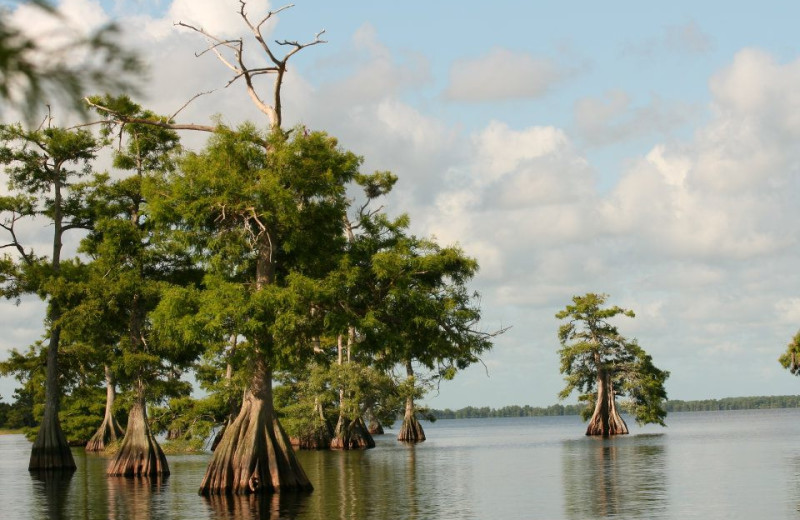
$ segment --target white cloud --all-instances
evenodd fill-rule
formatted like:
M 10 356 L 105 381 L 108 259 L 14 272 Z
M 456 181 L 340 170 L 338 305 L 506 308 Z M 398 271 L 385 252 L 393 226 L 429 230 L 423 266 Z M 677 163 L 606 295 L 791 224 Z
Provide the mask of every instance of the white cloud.
M 775 312 L 780 323 L 793 324 L 800 327 L 800 297 L 786 297 L 788 298 L 783 298 L 775 303 Z
M 242 31 L 246 28 L 240 14 L 240 5 L 238 1 L 232 0 L 199 1 L 195 0 L 173 0 L 166 18 L 176 22 L 183 22 L 201 29 L 214 36 L 222 38 L 235 38 L 242 35 Z M 250 0 L 247 4 L 246 14 L 254 25 L 258 24 L 269 12 L 270 4 L 267 0 Z M 275 22 L 271 21 L 264 25 L 264 32 L 268 35 Z
M 456 101 L 477 102 L 540 97 L 548 91 L 553 84 L 561 80 L 565 74 L 556 63 L 548 59 L 538 58 L 524 52 L 515 52 L 502 48 L 495 48 L 483 56 L 472 59 L 464 59 L 454 63 L 450 71 L 450 81 L 444 95 L 447 99 Z
M 585 97 L 576 101 L 574 109 L 574 121 L 576 130 L 588 145 L 607 145 L 627 140 L 638 139 L 651 139 L 655 136 L 661 138 L 669 135 L 692 120 L 695 113 L 691 106 L 684 103 L 668 102 L 656 96 L 652 97 L 647 104 L 636 106 L 628 93 L 619 89 L 607 91 L 602 98 Z

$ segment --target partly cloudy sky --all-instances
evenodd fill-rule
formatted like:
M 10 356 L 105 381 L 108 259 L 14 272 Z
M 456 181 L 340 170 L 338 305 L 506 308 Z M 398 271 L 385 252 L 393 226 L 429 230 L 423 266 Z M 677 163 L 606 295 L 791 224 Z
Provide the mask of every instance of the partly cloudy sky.
M 673 400 L 799 393 L 800 382 L 780 367 L 776 360 L 800 325 L 800 46 L 796 26 L 800 10 L 795 2 L 694 2 L 582 2 L 360 1 L 298 0 L 269 26 L 272 39 L 309 41 L 323 28 L 328 43 L 306 49 L 292 58 L 285 86 L 284 122 L 329 131 L 347 148 L 363 156 L 365 171 L 391 169 L 400 179 L 386 206 L 391 213 L 409 212 L 415 233 L 459 244 L 483 266 L 472 286 L 481 293 L 485 329 L 511 326 L 480 365 L 470 368 L 427 400 L 434 408 L 520 404 L 550 405 L 563 385 L 559 369 L 556 312 L 585 292 L 608 293 L 611 303 L 635 310 L 637 317 L 617 322 L 622 334 L 637 338 L 659 366 L 672 372 L 666 389 Z M 124 40 L 150 64 L 141 103 L 162 113 L 173 113 L 196 93 L 218 89 L 191 104 L 178 119 L 205 124 L 217 113 L 229 124 L 249 119 L 267 125 L 238 82 L 224 89 L 232 75 L 212 54 L 194 57 L 206 47 L 202 37 L 172 24 L 183 20 L 222 37 L 247 36 L 236 0 L 65 0 L 60 5 L 78 24 L 91 25 L 115 19 L 126 31 Z M 41 304 L 27 299 L 19 308 L 2 301 L 0 355 L 12 348 L 23 348 L 41 335 Z M 253 19 L 283 5 L 261 0 L 247 3 Z M 22 9 L 13 18 L 35 31 L 40 22 Z M 0 380 L 0 395 L 11 396 L 14 380 Z M 252 40 L 247 43 L 254 67 L 262 58 Z M 192 135 L 187 143 L 202 144 L 202 136 Z

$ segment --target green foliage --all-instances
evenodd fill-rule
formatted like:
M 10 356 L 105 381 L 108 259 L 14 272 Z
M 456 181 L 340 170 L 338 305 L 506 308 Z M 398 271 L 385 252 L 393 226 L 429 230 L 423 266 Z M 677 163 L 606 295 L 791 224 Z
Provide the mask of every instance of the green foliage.
M 670 374 L 654 366 L 651 357 L 633 340 L 628 340 L 619 333 L 617 328 L 608 321 L 620 315 L 634 317 L 634 312 L 615 306 L 603 309 L 607 296 L 589 293 L 584 296 L 573 296 L 573 304 L 556 314 L 556 318 L 568 321 L 559 327 L 561 372 L 565 377 L 566 384 L 558 397 L 565 400 L 574 390 L 579 392 L 579 401 L 587 403 L 583 414 L 585 419 L 591 416 L 597 389 L 598 374 L 609 373 L 615 394 L 629 398 L 625 406 L 639 424 L 654 423 L 664 425 L 666 392 L 663 384 Z
M 8 23 L 7 6 L 3 6 L 0 18 L 0 100 L 22 109 L 30 119 L 35 110 L 55 98 L 65 101 L 78 110 L 82 107 L 81 99 L 87 86 L 91 85 L 114 90 L 133 87 L 133 75 L 142 71 L 142 65 L 136 55 L 123 48 L 118 42 L 118 28 L 113 24 L 106 25 L 86 36 L 76 27 L 71 27 L 46 0 L 31 0 L 25 2 L 38 8 L 41 13 L 59 21 L 61 44 L 44 48 L 40 36 L 26 34 L 23 30 Z
M 791 342 L 787 345 L 786 351 L 779 357 L 779 361 L 782 366 L 790 371 L 794 375 L 800 375 L 800 330 L 793 338 Z
M 152 407 L 149 414 L 151 430 L 155 433 L 166 433 L 169 441 L 182 441 L 193 446 L 199 444 L 201 448 L 211 435 L 213 429 L 224 421 L 224 417 L 227 412 L 225 404 L 216 394 L 200 399 L 184 396 L 170 399 L 164 407 Z

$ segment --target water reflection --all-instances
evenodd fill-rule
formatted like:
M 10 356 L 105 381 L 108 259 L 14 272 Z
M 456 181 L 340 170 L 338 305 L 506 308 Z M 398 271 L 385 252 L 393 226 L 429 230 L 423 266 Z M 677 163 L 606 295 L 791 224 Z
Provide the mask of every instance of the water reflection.
M 249 520 L 253 519 L 268 520 L 275 520 L 294 519 L 298 517 L 304 502 L 310 494 L 306 492 L 286 492 L 282 493 L 255 495 L 220 495 L 205 497 L 207 503 L 214 514 L 214 518 L 220 520 Z
M 71 518 L 68 509 L 68 504 L 72 480 L 74 475 L 74 471 L 48 471 L 44 472 L 31 472 L 30 474 L 33 486 L 34 495 L 38 500 L 44 502 L 35 509 L 45 512 L 45 517 L 49 520 L 64 519 Z
M 163 497 L 167 490 L 167 477 L 128 477 L 106 476 L 107 500 L 107 512 L 106 517 L 110 520 L 141 519 L 156 518 L 160 509 L 159 504 L 163 501 Z
M 642 518 L 662 516 L 668 507 L 667 497 L 669 485 L 666 467 L 666 453 L 662 434 L 605 439 L 591 438 L 564 441 L 563 446 L 563 468 L 565 511 L 567 518 L 601 518 L 617 516 Z
M 330 452 L 300 452 L 301 462 L 309 477 L 314 483 L 315 489 L 303 507 L 304 518 L 320 518 L 346 520 L 357 518 L 403 518 L 411 520 L 431 517 L 431 511 L 436 510 L 436 483 L 431 483 L 429 477 L 432 470 L 418 452 L 418 446 L 384 443 L 379 450 Z

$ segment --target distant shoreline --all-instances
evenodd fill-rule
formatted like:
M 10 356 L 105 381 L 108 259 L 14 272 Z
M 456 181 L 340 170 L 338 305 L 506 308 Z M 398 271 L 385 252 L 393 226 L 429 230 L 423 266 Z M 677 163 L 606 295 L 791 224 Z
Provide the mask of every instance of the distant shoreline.
M 669 400 L 666 404 L 667 412 L 731 411 L 736 410 L 800 408 L 800 395 L 791 395 L 787 396 L 765 396 L 731 397 L 719 399 L 693 400 L 689 401 L 679 400 Z M 547 407 L 536 407 L 528 405 L 512 405 L 499 408 L 469 406 L 456 410 L 452 410 L 448 408 L 443 410 L 432 409 L 428 412 L 437 419 L 452 419 L 514 417 L 569 416 L 580 414 L 585 405 L 581 404 L 555 404 Z

